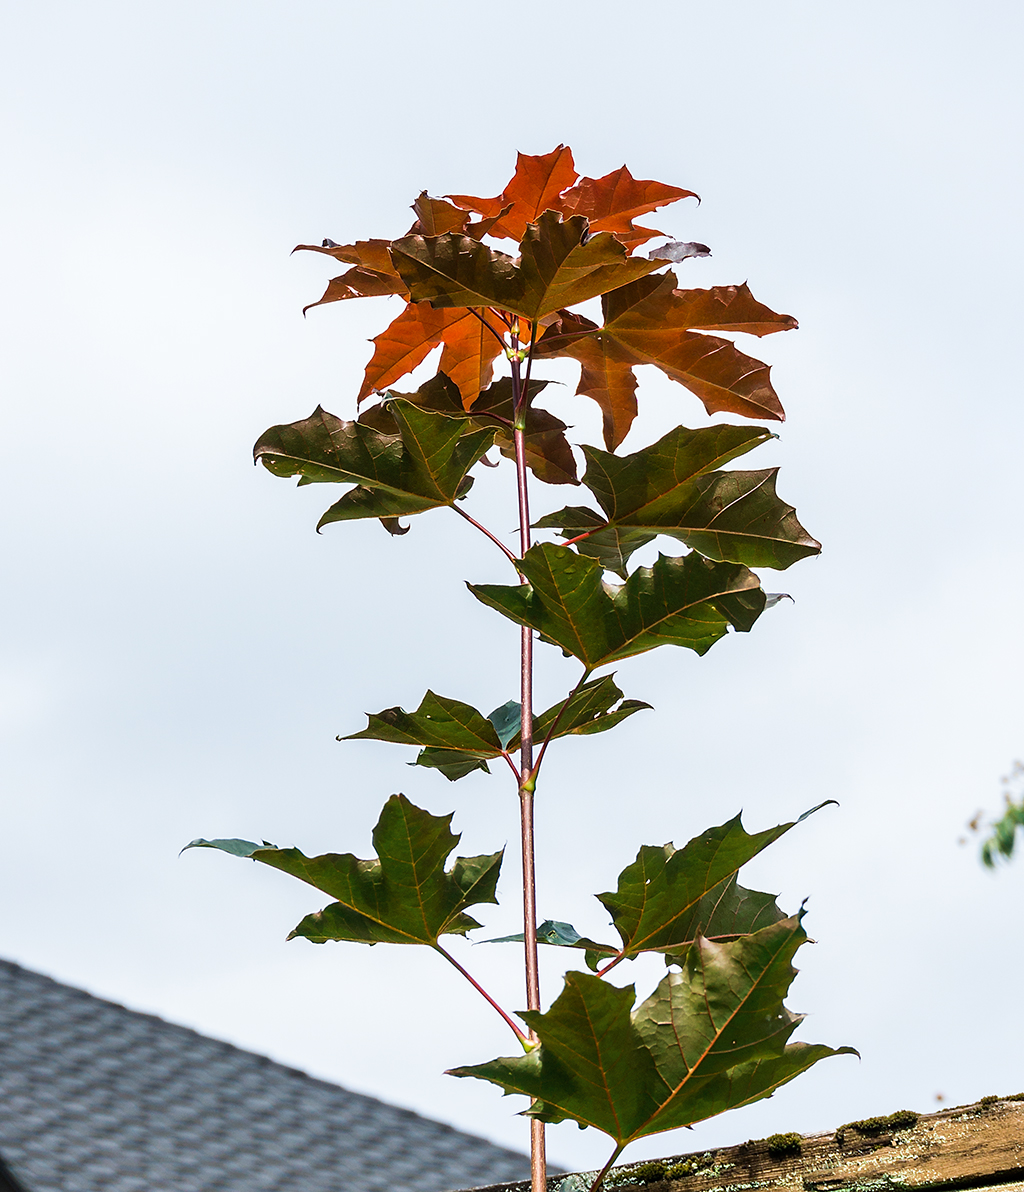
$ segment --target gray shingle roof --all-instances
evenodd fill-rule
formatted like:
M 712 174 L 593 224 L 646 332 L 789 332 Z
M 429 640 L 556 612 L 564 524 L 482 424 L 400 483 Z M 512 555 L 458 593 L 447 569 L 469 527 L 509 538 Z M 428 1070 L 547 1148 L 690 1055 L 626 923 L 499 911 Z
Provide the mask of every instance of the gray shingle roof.
M 530 1173 L 526 1157 L 415 1114 L 311 1077 L 257 1055 L 101 999 L 5 961 L 0 963 L 0 1191 L 13 1184 L 26 1192 L 407 1192 L 438 1192 L 524 1178 Z

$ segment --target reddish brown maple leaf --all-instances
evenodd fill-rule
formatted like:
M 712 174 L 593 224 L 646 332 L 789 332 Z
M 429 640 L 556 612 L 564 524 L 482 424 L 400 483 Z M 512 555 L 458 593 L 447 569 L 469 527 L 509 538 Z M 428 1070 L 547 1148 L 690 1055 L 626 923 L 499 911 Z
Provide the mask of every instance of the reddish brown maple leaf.
M 739 331 L 760 336 L 797 326 L 795 318 L 774 312 L 754 299 L 746 285 L 697 290 L 677 290 L 675 274 L 670 271 L 635 281 L 603 295 L 603 327 L 565 310 L 546 330 L 537 347 L 537 355 L 569 356 L 582 364 L 581 378 L 576 392 L 593 398 L 603 410 L 605 443 L 613 451 L 623 440 L 636 414 L 634 366 L 651 363 L 698 396 L 709 413 L 728 412 L 751 418 L 785 420 L 784 410 L 770 382 L 770 367 L 742 353 L 732 342 L 693 329 Z
M 427 236 L 439 235 L 449 232 L 465 232 L 469 219 L 467 212 L 441 199 L 432 198 L 424 190 L 411 206 L 417 217 L 408 234 L 417 234 Z
M 442 341 L 445 345 L 438 369 L 447 375 L 459 388 L 464 408 L 469 410 L 481 392 L 489 386 L 493 377 L 493 362 L 504 349 L 499 337 L 481 322 L 481 318 L 467 310 L 455 308 L 445 312 L 454 318 L 442 328 Z M 493 327 L 496 321 L 489 311 L 481 311 L 480 315 Z
M 396 294 L 408 298 L 408 290 L 393 265 L 388 251 L 390 242 L 382 239 L 373 239 L 340 246 L 326 241 L 323 245 L 298 245 L 293 251 L 314 251 L 355 266 L 345 273 L 331 280 L 321 298 L 303 308 L 303 313 L 319 305 L 353 298 Z
M 581 375 L 575 393 L 592 398 L 601 407 L 605 442 L 611 451 L 621 443 L 637 413 L 637 381 L 633 371 L 635 357 L 617 346 L 613 339 L 601 335 L 599 326 L 586 318 L 569 311 L 562 311 L 558 320 L 549 326 L 537 344 L 536 353 L 538 358 L 546 356 L 569 356 L 581 364 Z
M 634 179 L 627 167 L 623 166 L 599 179 L 584 177 L 562 195 L 562 209 L 566 216 L 583 214 L 590 222 L 591 232 L 610 231 L 631 250 L 646 241 L 666 233 L 637 226 L 632 222 L 636 217 L 687 197 L 698 197 L 694 192 L 655 181 Z
M 561 210 L 560 195 L 577 180 L 571 149 L 560 144 L 551 153 L 534 156 L 518 153 L 515 174 L 502 193 L 494 198 L 483 198 L 466 195 L 448 195 L 454 204 L 462 208 L 476 212 L 486 217 L 498 216 L 502 208 L 511 205 L 511 209 L 497 220 L 489 230 L 490 235 L 520 240 L 525 233 L 527 225 L 534 222 L 545 210 Z
M 503 349 L 499 339 L 484 327 L 481 320 L 464 308 L 434 308 L 427 302 L 409 303 L 397 318 L 379 335 L 373 339 L 374 352 L 367 366 L 358 396 L 360 402 L 374 391 L 386 389 L 417 367 L 438 344 L 445 344 L 440 367 L 459 388 L 465 409 L 469 409 L 482 389 L 489 385 L 493 374 L 493 361 Z

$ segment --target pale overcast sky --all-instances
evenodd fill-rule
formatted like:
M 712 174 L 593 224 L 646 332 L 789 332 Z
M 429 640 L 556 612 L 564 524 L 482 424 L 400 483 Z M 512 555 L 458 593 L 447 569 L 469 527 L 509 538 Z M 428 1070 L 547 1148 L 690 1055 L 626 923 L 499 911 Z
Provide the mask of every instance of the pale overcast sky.
M 855 1117 L 1021 1091 L 1024 858 L 993 877 L 957 841 L 976 809 L 998 807 L 999 778 L 1022 753 L 1022 410 L 1019 372 L 1022 6 L 1010 2 L 534 3 L 177 0 L 177 4 L 8 2 L 0 48 L 4 141 L 3 583 L 0 956 L 522 1149 L 527 1127 L 495 1088 L 440 1073 L 508 1051 L 505 1030 L 432 954 L 284 941 L 287 930 L 324 900 L 286 877 L 212 853 L 177 853 L 194 836 L 235 836 L 370 855 L 369 830 L 391 791 L 456 818 L 469 854 L 516 841 L 516 800 L 501 775 L 457 783 L 404 765 L 412 751 L 368 742 L 336 744 L 370 710 L 417 702 L 427 686 L 488 709 L 515 695 L 515 631 L 472 600 L 461 580 L 506 582 L 502 565 L 444 510 L 394 540 L 373 523 L 313 530 L 326 490 L 295 488 L 251 466 L 250 445 L 265 428 L 324 407 L 350 418 L 371 337 L 398 311 L 384 298 L 299 313 L 333 273 L 326 258 L 288 254 L 294 244 L 403 234 L 417 192 L 497 193 L 516 157 L 571 143 L 581 172 L 599 176 L 619 166 L 700 192 L 655 223 L 714 252 L 685 266 L 689 285 L 748 282 L 758 298 L 801 319 L 801 329 L 759 344 L 790 417 L 778 442 L 758 452 L 825 551 L 774 582 L 796 598 L 702 658 L 666 648 L 620 666 L 619 685 L 658 710 L 553 755 L 539 806 L 540 913 L 597 933 L 607 921 L 591 894 L 609 888 L 641 843 L 679 842 L 742 809 L 752 831 L 838 798 L 745 873 L 793 909 L 808 895 L 810 935 L 790 1004 L 810 1014 L 799 1038 L 858 1047 L 864 1059 L 831 1059 L 757 1107 L 631 1149 L 633 1158 L 834 1126 Z M 680 387 L 650 375 L 629 450 L 702 411 Z M 523 1004 L 514 951 L 460 949 L 514 1007 Z M 604 1159 L 606 1139 L 566 1124 L 551 1131 L 551 1158 L 570 1166 Z M 597 408 L 568 389 L 553 403 L 584 441 L 598 442 Z M 508 524 L 509 466 L 479 482 L 482 507 Z M 483 909 L 493 935 L 516 930 L 514 864 L 501 908 Z M 538 689 L 551 700 L 574 669 L 544 649 Z M 560 953 L 547 953 L 545 998 L 557 993 Z M 649 990 L 658 966 L 631 974 Z

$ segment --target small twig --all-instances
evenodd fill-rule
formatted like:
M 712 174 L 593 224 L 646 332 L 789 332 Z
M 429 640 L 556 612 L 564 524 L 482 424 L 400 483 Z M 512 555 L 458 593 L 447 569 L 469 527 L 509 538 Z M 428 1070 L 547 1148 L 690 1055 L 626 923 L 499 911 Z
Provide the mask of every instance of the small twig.
M 506 1012 L 469 973 L 466 969 L 462 966 L 438 943 L 433 945 L 435 949 L 458 970 L 498 1013 L 512 1030 L 521 1044 L 526 1048 L 528 1041 L 526 1035 Z
M 515 555 L 492 533 L 457 505 L 453 503 L 450 507 L 457 513 L 486 536 L 499 548 L 519 572 L 519 562 Z
M 592 672 L 591 669 L 585 668 L 582 676 L 563 702 L 542 742 L 538 757 L 532 771 L 532 777 L 536 780 L 548 746 L 566 709 L 573 698 L 586 682 Z
M 612 1165 L 624 1149 L 624 1144 L 619 1144 L 615 1149 L 603 1168 L 598 1174 L 591 1186 L 589 1192 L 597 1192 L 597 1191 Z

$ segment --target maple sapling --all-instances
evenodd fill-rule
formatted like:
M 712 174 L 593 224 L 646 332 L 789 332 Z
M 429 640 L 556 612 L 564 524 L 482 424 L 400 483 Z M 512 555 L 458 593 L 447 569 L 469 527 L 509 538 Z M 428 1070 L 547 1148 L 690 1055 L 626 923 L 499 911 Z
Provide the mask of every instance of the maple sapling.
M 410 232 L 397 238 L 298 246 L 348 264 L 314 306 L 362 297 L 397 296 L 405 305 L 374 341 L 351 422 L 317 408 L 309 418 L 269 429 L 255 445 L 255 457 L 274 475 L 348 486 L 317 524 L 377 517 L 392 536 L 409 531 L 401 519 L 448 507 L 488 539 L 511 568 L 509 584 L 469 583 L 471 595 L 520 627 L 520 696 L 485 715 L 467 703 L 428 690 L 416 710 L 388 707 L 343 739 L 372 739 L 417 747 L 416 765 L 436 769 L 453 783 L 496 762 L 512 775 L 520 804 L 523 932 L 492 943 L 523 943 L 526 1010 L 506 1010 L 439 941 L 480 927 L 468 909 L 494 902 L 503 853 L 448 860 L 458 842 L 447 817 L 432 816 L 399 794 L 387 799 L 374 832 L 371 861 L 346 853 L 307 857 L 298 850 L 240 840 L 193 841 L 278 868 L 335 900 L 302 920 L 288 938 L 425 945 L 438 953 L 484 997 L 518 1039 L 519 1054 L 451 1070 L 529 1097 L 532 1192 L 545 1188 L 544 1123 L 571 1120 L 607 1133 L 614 1148 L 594 1190 L 629 1142 L 762 1099 L 822 1058 L 852 1050 L 788 1041 L 801 1020 L 782 1004 L 795 973 L 791 959 L 805 940 L 801 911 L 788 917 L 771 896 L 738 885 L 738 869 L 800 821 L 749 835 L 736 816 L 682 846 L 642 846 L 613 891 L 598 895 L 619 938 L 609 943 L 582 937 L 568 922 L 537 923 L 533 803 L 548 749 L 560 738 L 607 732 L 651 705 L 623 694 L 611 665 L 663 645 L 683 646 L 701 656 L 730 631 L 747 633 L 771 603 L 752 567 L 782 569 L 821 550 L 774 488 L 777 470 L 724 467 L 774 436 L 765 426 L 715 422 L 695 429 L 680 426 L 630 454 L 619 450 L 637 414 L 637 366 L 653 365 L 697 397 L 707 413 L 778 422 L 785 416 L 766 366 L 711 331 L 765 336 L 797 325 L 754 299 L 746 284 L 683 290 L 674 267 L 709 253 L 703 244 L 671 241 L 641 255 L 639 248 L 665 235 L 633 221 L 694 192 L 633 177 L 625 167 L 599 178 L 579 177 L 567 146 L 546 154 L 520 155 L 511 183 L 496 197 L 419 195 Z M 565 423 L 539 403 L 546 385 L 533 366 L 559 357 L 582 367 L 576 393 L 598 403 L 605 446 L 582 445 L 583 475 Z M 494 447 L 515 464 L 518 531 L 508 542 L 465 508 L 476 470 Z M 534 645 L 539 638 L 581 663 L 580 678 L 564 698 L 538 714 L 533 703 Z M 663 955 L 668 972 L 647 999 L 604 978 L 622 963 L 651 952 Z M 564 948 L 588 970 L 570 971 L 549 1010 L 542 1011 L 537 945 Z M 594 500 L 530 521 L 531 484 L 583 486 Z M 437 374 L 410 393 L 391 388 L 441 346 Z M 675 548 L 648 566 L 631 565 L 633 554 L 659 537 Z M 599 324 L 572 308 L 600 298 Z M 498 358 L 506 359 L 509 374 L 494 378 Z

